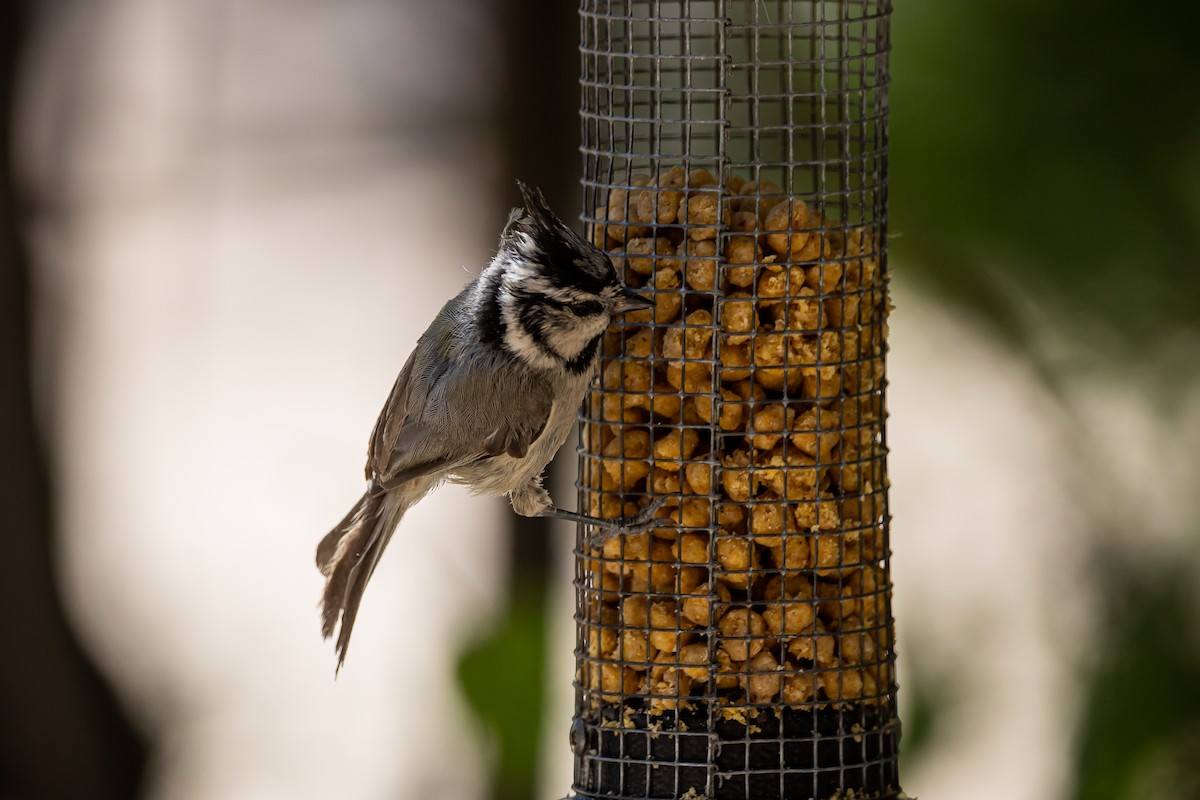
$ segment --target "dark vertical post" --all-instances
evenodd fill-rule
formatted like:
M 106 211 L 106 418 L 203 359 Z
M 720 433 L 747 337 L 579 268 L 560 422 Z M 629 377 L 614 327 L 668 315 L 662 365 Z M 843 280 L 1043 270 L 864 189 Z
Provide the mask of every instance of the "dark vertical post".
M 496 7 L 503 68 L 496 77 L 495 105 L 487 110 L 499 140 L 502 180 L 495 190 L 495 218 L 502 220 L 505 212 L 519 201 L 514 177 L 543 189 L 554 209 L 578 208 L 577 188 L 578 172 L 576 130 L 578 90 L 575 75 L 577 61 L 576 10 L 569 5 L 528 0 L 502 0 Z M 530 800 L 536 793 L 538 759 L 545 698 L 544 664 L 548 587 L 551 578 L 552 554 L 549 520 L 507 514 L 506 519 L 509 570 L 503 620 L 486 640 L 474 644 L 462 657 L 458 670 L 467 699 L 493 735 L 496 749 L 489 794 L 492 800 Z M 501 674 L 504 691 L 495 690 Z
M 30 262 L 23 234 L 23 217 L 14 174 L 13 149 L 18 78 L 31 15 L 26 2 L 0 3 L 0 528 L 5 570 L 0 582 L 0 643 L 0 796 L 122 798 L 135 796 L 140 781 L 144 752 L 139 739 L 72 636 L 59 602 L 54 571 L 50 481 L 34 410 Z

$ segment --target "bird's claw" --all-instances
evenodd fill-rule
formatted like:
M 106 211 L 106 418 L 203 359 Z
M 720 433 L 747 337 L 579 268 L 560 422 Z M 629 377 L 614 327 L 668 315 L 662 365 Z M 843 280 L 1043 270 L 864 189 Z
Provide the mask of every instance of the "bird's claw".
M 607 520 L 605 526 L 594 526 L 589 537 L 589 546 L 593 548 L 600 548 L 608 541 L 618 535 L 627 534 L 636 534 L 651 530 L 671 521 L 669 517 L 657 517 L 657 513 L 664 507 L 670 498 L 666 497 L 658 497 L 636 514 L 622 518 Z
M 664 507 L 670 498 L 662 496 L 652 500 L 650 504 L 635 515 L 618 520 L 621 533 L 638 533 L 655 528 L 666 522 L 670 522 L 669 518 L 655 516 Z

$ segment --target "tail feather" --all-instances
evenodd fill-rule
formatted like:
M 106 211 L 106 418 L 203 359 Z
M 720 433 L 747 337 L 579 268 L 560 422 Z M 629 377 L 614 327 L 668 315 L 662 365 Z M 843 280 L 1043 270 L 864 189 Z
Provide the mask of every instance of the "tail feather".
M 362 515 L 370 498 L 368 494 L 364 494 L 345 517 L 324 537 L 318 545 L 316 553 L 316 565 L 323 575 L 328 576 L 332 570 L 333 560 L 338 544 L 347 534 L 357 518 Z
M 345 659 L 350 637 L 365 588 L 387 544 L 405 512 L 412 503 L 405 492 L 394 491 L 383 494 L 365 494 L 338 526 L 323 538 L 317 549 L 317 566 L 326 577 L 321 603 L 322 633 L 325 638 L 331 637 L 340 615 L 341 623 L 336 645 L 339 670 Z

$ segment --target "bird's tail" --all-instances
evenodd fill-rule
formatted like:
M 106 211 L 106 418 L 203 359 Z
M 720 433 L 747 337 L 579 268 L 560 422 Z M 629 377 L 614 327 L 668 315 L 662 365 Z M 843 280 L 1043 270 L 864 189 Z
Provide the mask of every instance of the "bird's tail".
M 317 548 L 316 564 L 326 579 L 321 601 L 322 633 L 326 639 L 332 635 L 340 614 L 341 622 L 336 644 L 339 671 L 345 658 L 349 640 L 365 588 L 378 563 L 380 556 L 406 511 L 424 495 L 428 488 L 407 485 L 385 492 L 376 492 L 372 486 L 337 526 L 323 538 Z

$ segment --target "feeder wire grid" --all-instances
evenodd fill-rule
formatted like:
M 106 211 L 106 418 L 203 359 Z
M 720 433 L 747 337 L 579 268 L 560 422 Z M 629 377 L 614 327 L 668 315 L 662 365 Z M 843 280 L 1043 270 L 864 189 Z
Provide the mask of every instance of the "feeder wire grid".
M 886 0 L 795 1 L 763 0 L 583 0 L 580 12 L 584 225 L 595 244 L 608 252 L 629 283 L 653 298 L 654 308 L 628 314 L 605 335 L 600 375 L 581 412 L 579 507 L 605 519 L 629 515 L 664 495 L 669 523 L 650 532 L 619 535 L 593 549 L 582 525 L 576 543 L 576 653 L 573 792 L 582 798 L 816 798 L 899 798 L 894 632 L 891 609 L 885 433 L 887 102 L 890 3 Z

